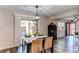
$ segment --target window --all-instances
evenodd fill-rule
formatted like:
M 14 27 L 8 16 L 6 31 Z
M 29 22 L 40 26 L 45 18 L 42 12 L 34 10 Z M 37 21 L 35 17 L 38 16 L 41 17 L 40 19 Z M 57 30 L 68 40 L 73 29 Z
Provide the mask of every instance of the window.
M 58 22 L 58 30 L 62 30 L 61 31 L 64 29 L 65 25 L 65 23 L 63 22 Z
M 29 35 L 33 33 L 34 32 L 36 32 L 36 26 L 37 22 L 35 21 L 22 20 L 21 21 L 21 27 L 25 27 L 26 29 L 26 35 Z
M 71 35 L 75 35 L 75 23 L 71 23 L 70 26 L 70 33 Z

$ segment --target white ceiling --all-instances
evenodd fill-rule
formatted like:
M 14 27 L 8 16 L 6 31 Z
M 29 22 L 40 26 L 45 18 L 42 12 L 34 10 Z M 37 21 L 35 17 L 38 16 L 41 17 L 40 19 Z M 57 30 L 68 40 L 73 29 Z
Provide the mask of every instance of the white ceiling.
M 78 6 L 76 5 L 39 5 L 38 12 L 40 17 L 41 16 L 45 16 L 49 17 L 55 15 L 68 11 L 70 11 L 70 10 L 78 8 Z M 6 5 L 2 5 L 4 6 L 0 6 L 0 8 L 4 8 L 5 9 L 18 11 L 23 12 L 28 12 L 32 14 L 33 15 L 35 15 L 35 12 L 36 8 L 35 10 L 35 5 L 8 5 L 10 6 Z

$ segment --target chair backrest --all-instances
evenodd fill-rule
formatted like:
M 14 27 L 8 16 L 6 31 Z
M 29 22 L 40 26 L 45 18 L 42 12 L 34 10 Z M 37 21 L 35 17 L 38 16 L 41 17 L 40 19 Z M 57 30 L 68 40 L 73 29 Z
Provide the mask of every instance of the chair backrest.
M 45 39 L 44 48 L 45 49 L 51 48 L 52 46 L 53 41 L 53 37 L 49 37 Z
M 32 41 L 31 52 L 33 53 L 37 53 L 42 51 L 42 39 L 37 39 Z

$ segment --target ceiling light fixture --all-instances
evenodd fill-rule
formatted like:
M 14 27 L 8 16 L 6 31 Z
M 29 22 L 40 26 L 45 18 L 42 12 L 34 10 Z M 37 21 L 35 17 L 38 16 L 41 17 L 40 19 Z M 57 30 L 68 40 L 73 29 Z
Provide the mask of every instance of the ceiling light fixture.
M 35 20 L 39 20 L 40 16 L 39 18 L 38 11 L 38 7 L 40 6 L 35 6 L 36 9 Z

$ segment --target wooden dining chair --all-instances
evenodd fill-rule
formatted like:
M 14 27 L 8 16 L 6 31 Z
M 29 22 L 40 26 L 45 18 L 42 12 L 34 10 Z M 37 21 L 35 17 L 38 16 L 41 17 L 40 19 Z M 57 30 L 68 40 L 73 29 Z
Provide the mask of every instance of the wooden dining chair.
M 44 46 L 44 52 L 48 53 L 49 51 L 50 53 L 53 43 L 52 45 L 53 41 L 53 37 L 49 37 L 45 39 Z
M 31 52 L 34 53 L 39 53 L 43 50 L 42 47 L 42 39 L 37 39 L 32 41 Z

